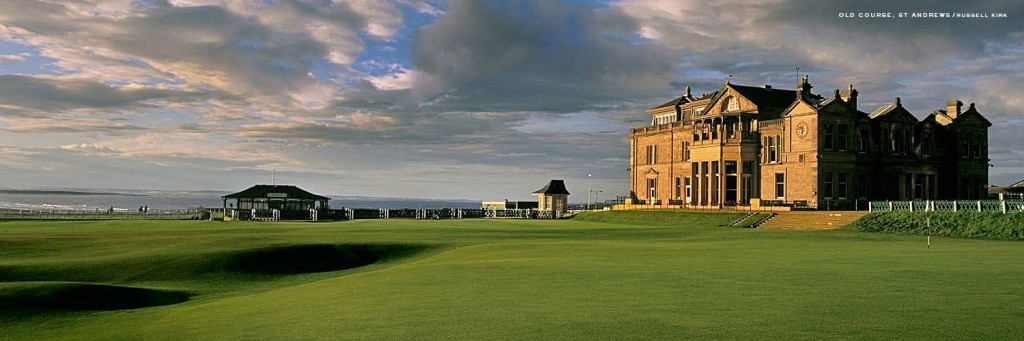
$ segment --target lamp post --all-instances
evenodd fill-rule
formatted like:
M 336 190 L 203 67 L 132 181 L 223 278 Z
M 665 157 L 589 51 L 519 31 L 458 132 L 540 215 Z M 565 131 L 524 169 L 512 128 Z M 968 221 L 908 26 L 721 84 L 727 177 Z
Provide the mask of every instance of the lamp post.
M 587 210 L 590 210 L 591 208 L 591 182 L 592 174 L 588 174 L 587 184 L 588 188 L 588 193 Z

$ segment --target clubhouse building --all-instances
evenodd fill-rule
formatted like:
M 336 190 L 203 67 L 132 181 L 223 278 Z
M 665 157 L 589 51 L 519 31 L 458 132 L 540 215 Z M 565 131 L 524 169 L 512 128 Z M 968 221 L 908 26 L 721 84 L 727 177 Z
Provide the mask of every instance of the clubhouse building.
M 844 92 L 837 89 L 828 97 L 812 94 L 808 76 L 803 76 L 795 90 L 776 89 L 769 86 L 746 86 L 727 83 L 714 92 L 693 97 L 688 86 L 682 96 L 650 109 L 651 125 L 631 129 L 630 138 L 630 205 L 703 208 L 783 206 L 816 209 L 842 209 L 865 208 L 868 200 L 986 199 L 989 162 L 987 151 L 988 129 L 991 125 L 972 104 L 966 106 L 953 99 L 921 121 L 904 108 L 899 97 L 889 104 L 867 112 L 858 107 L 858 91 L 851 85 Z

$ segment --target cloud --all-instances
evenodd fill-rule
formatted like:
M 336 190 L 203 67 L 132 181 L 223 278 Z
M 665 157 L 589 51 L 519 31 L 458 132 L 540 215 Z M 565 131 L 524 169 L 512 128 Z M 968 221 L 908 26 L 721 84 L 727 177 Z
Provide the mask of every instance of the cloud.
M 559 96 L 577 96 L 592 97 L 587 93 L 607 95 L 610 88 L 644 87 L 644 82 L 661 77 L 671 69 L 672 56 L 658 46 L 636 42 L 637 22 L 613 10 L 597 10 L 587 6 L 549 2 L 451 1 L 446 13 L 416 34 L 413 50 L 413 69 L 418 72 L 413 84 L 413 94 L 423 99 L 455 89 L 479 89 L 525 102 L 544 101 Z
M 45 1 L 9 0 L 0 14 L 0 44 L 17 47 L 0 56 L 6 75 L 0 74 L 0 123 L 3 162 L 44 167 L 53 171 L 27 174 L 0 171 L 7 178 L 44 183 L 41 173 L 61 180 L 62 164 L 114 185 L 130 178 L 140 187 L 165 178 L 191 187 L 197 181 L 181 174 L 200 174 L 218 189 L 244 187 L 271 169 L 348 194 L 503 198 L 503 193 L 529 193 L 551 178 L 565 177 L 575 194 L 589 172 L 608 195 L 627 192 L 628 128 L 650 122 L 645 109 L 676 96 L 688 85 L 697 93 L 717 90 L 729 76 L 734 83 L 792 88 L 796 82 L 795 66 L 810 74 L 818 94 L 853 83 L 861 92 L 861 107 L 868 111 L 899 96 L 920 119 L 952 97 L 978 103 L 978 108 L 998 126 L 991 129 L 992 156 L 1001 160 L 991 172 L 1000 179 L 1024 175 L 1012 138 L 1024 133 L 1019 115 L 1024 107 L 1014 90 L 1022 88 L 1024 31 L 1021 8 L 1009 0 L 964 3 L 919 1 L 838 3 L 797 0 L 658 1 L 654 0 L 589 1 L 403 0 L 385 1 L 265 0 Z M 838 18 L 838 12 L 912 11 L 1009 12 L 1011 20 L 879 20 Z M 27 64 L 47 72 L 24 71 Z
M 12 62 L 23 61 L 27 58 L 31 56 L 31 54 L 27 53 L 19 53 L 15 54 L 4 54 L 0 55 L 0 62 Z
M 368 76 L 363 78 L 372 84 L 376 89 L 388 91 L 410 89 L 414 84 L 417 72 L 400 67 L 396 67 L 396 69 L 386 74 L 379 76 Z
M 149 87 L 129 86 L 114 87 L 88 79 L 65 77 L 37 77 L 14 75 L 0 75 L 0 103 L 5 107 L 34 112 L 48 112 L 79 109 L 114 109 L 152 107 L 168 102 L 179 103 L 196 99 L 197 95 L 190 92 Z
M 375 1 L 326 2 L 322 1 L 182 1 L 129 2 L 75 1 L 60 3 L 17 1 L 0 14 L 0 38 L 36 47 L 42 56 L 54 59 L 53 66 L 63 73 L 101 80 L 108 84 L 124 83 L 149 85 L 160 84 L 189 91 L 213 91 L 213 95 L 246 96 L 258 105 L 282 108 L 319 108 L 340 95 L 336 82 L 357 76 L 348 68 L 363 51 L 364 43 L 359 34 L 365 34 L 371 39 L 389 39 L 401 24 L 402 16 L 394 4 Z

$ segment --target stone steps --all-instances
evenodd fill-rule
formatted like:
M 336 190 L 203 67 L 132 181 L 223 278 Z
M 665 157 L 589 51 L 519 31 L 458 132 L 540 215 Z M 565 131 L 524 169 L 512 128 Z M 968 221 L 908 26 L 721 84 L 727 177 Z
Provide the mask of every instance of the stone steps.
M 816 211 L 792 211 L 790 212 L 776 212 L 777 216 L 757 227 L 767 229 L 812 230 L 821 230 L 836 229 L 851 223 L 859 219 L 869 212 L 839 211 L 824 212 Z

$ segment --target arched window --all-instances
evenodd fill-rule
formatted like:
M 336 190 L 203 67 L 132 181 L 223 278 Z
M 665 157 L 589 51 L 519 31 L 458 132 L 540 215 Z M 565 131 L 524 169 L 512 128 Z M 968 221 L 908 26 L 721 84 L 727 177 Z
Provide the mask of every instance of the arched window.
M 727 97 L 723 106 L 723 111 L 726 112 L 738 111 L 739 110 L 739 106 L 738 101 L 735 97 Z

